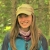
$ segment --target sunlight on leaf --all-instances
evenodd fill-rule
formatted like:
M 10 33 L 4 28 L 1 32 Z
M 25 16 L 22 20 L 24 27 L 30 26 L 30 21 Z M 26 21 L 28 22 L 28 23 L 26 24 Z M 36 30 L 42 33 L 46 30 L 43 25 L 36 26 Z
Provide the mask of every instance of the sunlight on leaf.
M 48 4 L 48 0 L 45 0 L 45 4 Z
M 5 25 L 1 24 L 0 27 L 3 27 Z
M 0 0 L 0 5 L 2 3 Z
M 5 7 L 4 3 L 2 6 L 3 7 Z
M 5 26 L 7 27 L 3 30 L 6 31 L 10 30 L 11 26 Z

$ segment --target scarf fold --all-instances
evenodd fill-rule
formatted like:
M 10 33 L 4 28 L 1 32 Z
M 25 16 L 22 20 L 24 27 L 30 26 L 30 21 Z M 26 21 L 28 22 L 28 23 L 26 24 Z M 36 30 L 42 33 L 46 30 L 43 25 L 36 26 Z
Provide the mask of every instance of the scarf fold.
M 27 41 L 31 39 L 31 35 L 30 30 L 26 32 L 20 29 L 19 28 L 19 32 L 22 38 Z

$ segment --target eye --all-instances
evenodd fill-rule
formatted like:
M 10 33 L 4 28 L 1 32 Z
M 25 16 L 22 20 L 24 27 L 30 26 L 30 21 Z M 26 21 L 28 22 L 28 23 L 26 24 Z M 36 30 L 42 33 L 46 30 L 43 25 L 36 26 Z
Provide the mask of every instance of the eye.
M 21 15 L 21 14 L 17 16 L 20 18 L 25 17 L 26 18 L 29 16 L 25 14 Z
M 22 18 L 22 15 L 19 15 L 21 16 L 17 16 L 20 18 Z
M 28 17 L 28 15 L 25 15 L 23 16 Z
M 22 15 L 18 15 L 19 18 L 22 18 Z

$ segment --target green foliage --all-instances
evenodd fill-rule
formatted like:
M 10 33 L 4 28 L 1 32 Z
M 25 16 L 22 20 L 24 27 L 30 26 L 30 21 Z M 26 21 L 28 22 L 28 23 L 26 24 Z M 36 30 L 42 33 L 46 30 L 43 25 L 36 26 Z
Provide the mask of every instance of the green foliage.
M 45 0 L 45 4 L 48 4 L 49 0 Z
M 49 45 L 48 50 L 50 50 L 50 46 Z
M 1 42 L 0 45 L 0 50 L 1 50 L 2 44 Z
M 34 13 L 37 18 L 39 14 L 38 10 L 35 10 Z
M 5 31 L 6 31 L 10 30 L 11 26 L 6 26 L 4 30 Z

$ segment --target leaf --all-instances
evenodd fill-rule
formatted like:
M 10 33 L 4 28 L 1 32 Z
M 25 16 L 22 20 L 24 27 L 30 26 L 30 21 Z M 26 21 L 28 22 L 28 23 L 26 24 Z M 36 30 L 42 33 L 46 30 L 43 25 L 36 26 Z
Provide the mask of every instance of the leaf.
M 10 30 L 11 26 L 5 26 L 7 27 L 3 30 L 6 31 Z

